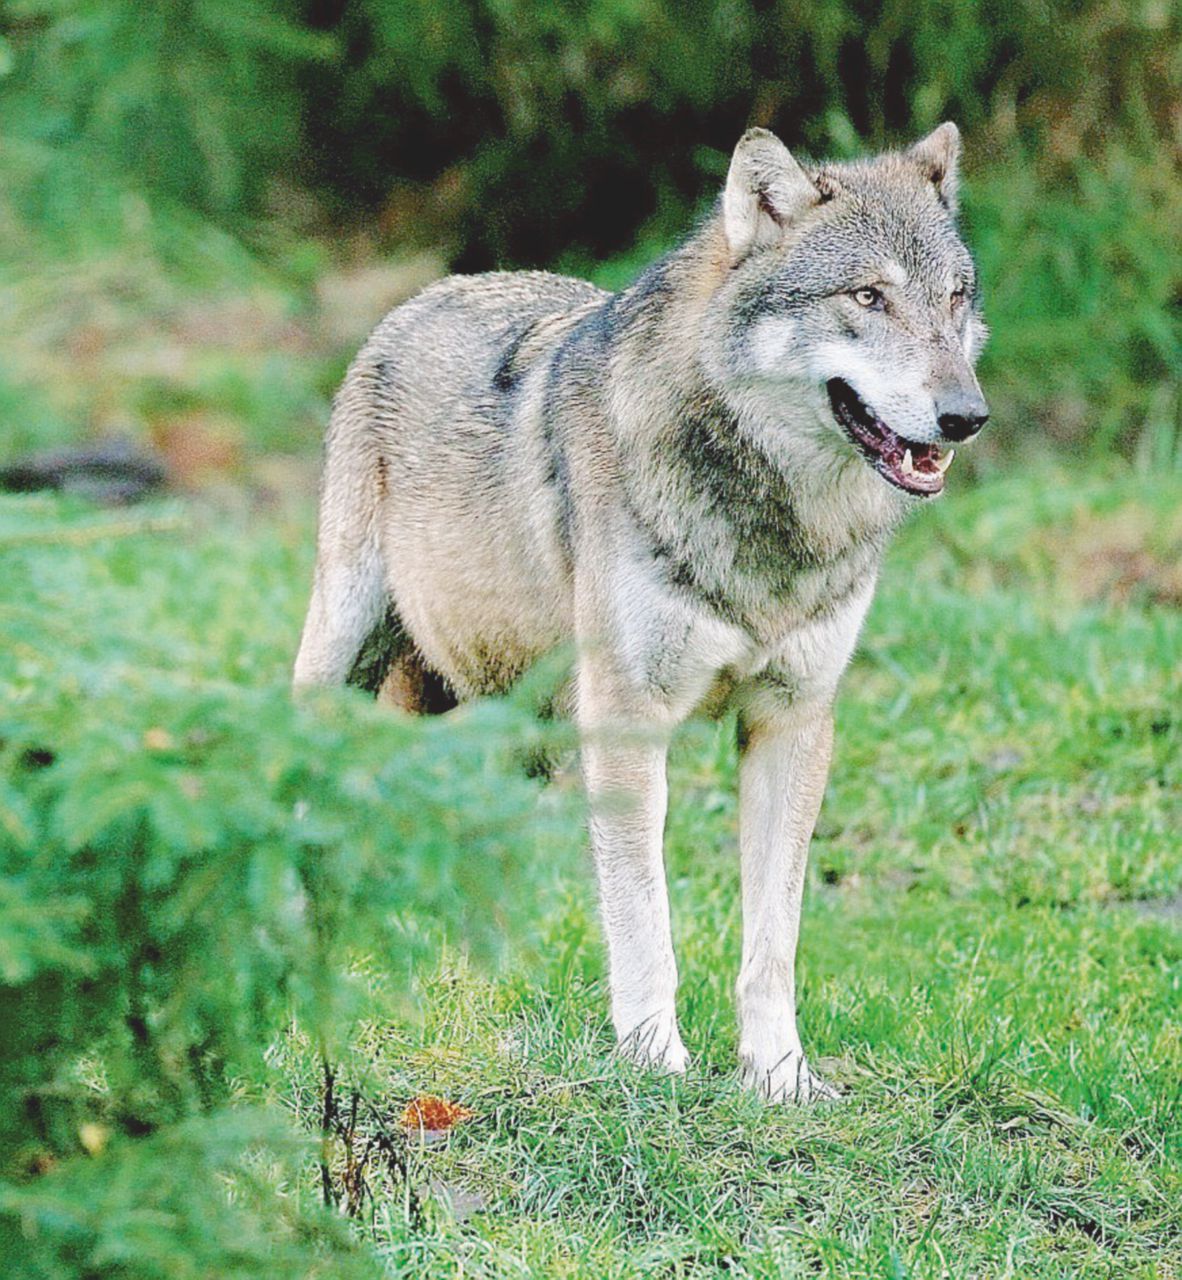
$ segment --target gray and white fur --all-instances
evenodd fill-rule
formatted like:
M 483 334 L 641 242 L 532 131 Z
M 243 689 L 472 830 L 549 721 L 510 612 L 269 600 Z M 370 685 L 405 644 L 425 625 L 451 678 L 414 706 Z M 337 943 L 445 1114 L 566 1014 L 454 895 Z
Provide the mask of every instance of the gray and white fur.
M 696 711 L 738 710 L 743 948 L 737 992 L 743 1077 L 770 1100 L 832 1096 L 832 1089 L 809 1069 L 797 1028 L 794 969 L 807 851 L 828 775 L 835 690 L 855 645 L 889 535 L 909 510 L 943 485 L 947 442 L 975 435 L 988 413 L 972 369 L 985 333 L 976 302 L 974 264 L 955 227 L 958 131 L 947 123 L 910 149 L 851 163 L 801 165 L 771 133 L 752 129 L 738 144 L 716 209 L 687 240 L 618 295 L 577 280 L 532 271 L 446 278 L 388 314 L 355 359 L 336 400 L 327 438 L 314 588 L 295 668 L 296 686 L 344 683 L 364 662 L 383 700 L 424 712 L 508 687 L 540 654 L 574 642 L 574 700 L 609 960 L 612 1016 L 622 1050 L 642 1062 L 680 1073 L 689 1061 L 675 1014 L 677 979 L 662 855 L 666 747 L 673 730 Z

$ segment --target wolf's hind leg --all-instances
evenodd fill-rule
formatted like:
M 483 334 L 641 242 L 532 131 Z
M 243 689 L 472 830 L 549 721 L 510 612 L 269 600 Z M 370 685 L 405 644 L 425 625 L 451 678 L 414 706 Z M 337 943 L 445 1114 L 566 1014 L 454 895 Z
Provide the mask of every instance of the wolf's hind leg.
M 408 639 L 407 643 L 391 657 L 376 691 L 377 702 L 396 707 L 408 713 L 433 715 L 445 713 L 458 705 L 458 700 L 443 678 L 426 665 L 419 652 Z M 350 683 L 361 683 L 350 676 Z

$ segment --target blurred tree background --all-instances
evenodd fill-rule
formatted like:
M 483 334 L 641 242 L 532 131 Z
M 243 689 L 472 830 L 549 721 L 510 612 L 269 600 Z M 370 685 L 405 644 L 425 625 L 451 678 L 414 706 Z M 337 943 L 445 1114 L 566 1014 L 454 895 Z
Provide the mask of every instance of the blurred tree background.
M 1168 1 L 973 0 L 956 6 L 910 3 L 603 0 L 537 5 L 501 0 L 448 4 L 382 0 L 10 0 L 2 20 L 0 283 L 12 338 L 0 355 L 0 400 L 12 447 L 115 430 L 151 435 L 181 467 L 232 463 L 250 450 L 298 449 L 316 443 L 328 396 L 355 344 L 384 308 L 440 271 L 530 266 L 581 272 L 616 287 L 675 239 L 719 187 L 733 142 L 748 123 L 770 126 L 804 153 L 838 155 L 904 143 L 948 117 L 966 133 L 966 223 L 980 259 L 994 336 L 984 371 L 995 406 L 995 442 L 1121 451 L 1157 466 L 1177 462 L 1182 434 L 1182 252 L 1182 16 Z

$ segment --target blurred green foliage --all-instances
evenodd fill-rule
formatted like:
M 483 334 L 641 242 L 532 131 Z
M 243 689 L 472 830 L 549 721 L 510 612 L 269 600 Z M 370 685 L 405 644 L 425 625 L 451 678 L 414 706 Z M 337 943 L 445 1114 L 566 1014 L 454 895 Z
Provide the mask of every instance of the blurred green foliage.
M 240 530 L 200 535 L 176 509 L 116 517 L 34 498 L 0 503 L 0 622 L 6 639 L 0 669 L 0 1226 L 6 1276 L 99 1275 L 125 1255 L 127 1275 L 267 1275 L 267 1250 L 312 1256 L 336 1238 L 312 1199 L 306 1213 L 251 1182 L 241 1154 L 261 1142 L 288 1171 L 306 1161 L 310 1146 L 267 1101 L 270 1047 L 294 1019 L 323 1059 L 348 1062 L 347 1039 L 360 1020 L 400 1014 L 412 961 L 449 929 L 486 957 L 508 925 L 507 879 L 530 884 L 521 864 L 537 866 L 537 789 L 517 764 L 538 738 L 532 717 L 510 703 L 486 703 L 458 723 L 391 718 L 356 696 L 332 696 L 294 707 L 276 626 L 294 631 L 292 586 L 308 572 L 279 534 L 257 539 L 243 560 Z M 243 1184 L 230 1213 L 218 1171 Z M 236 1270 L 222 1262 L 238 1231 L 246 1238 Z M 300 1250 L 284 1236 L 309 1234 Z M 255 1108 L 230 1117 L 232 1103 Z
M 133 259 L 96 291 L 108 311 L 157 273 L 199 296 L 226 295 L 260 272 L 278 273 L 296 314 L 306 313 L 324 252 L 365 232 L 365 253 L 381 254 L 431 246 L 456 269 L 556 265 L 620 281 L 623 270 L 669 245 L 719 185 L 733 141 L 749 122 L 775 127 L 793 147 L 842 155 L 903 142 L 950 116 L 967 134 L 967 224 L 980 256 L 995 340 L 985 365 L 1002 437 L 1111 448 L 1176 462 L 1182 433 L 1182 256 L 1177 251 L 1177 209 L 1182 201 L 1182 10 L 1160 0 L 1113 6 L 1098 0 L 980 0 L 958 5 L 840 1 L 748 5 L 729 0 L 598 0 L 537 6 L 506 0 L 253 0 L 13 0 L 2 19 L 0 131 L 6 166 L 0 209 L 5 238 L 0 291 L 15 295 L 24 340 L 8 358 L 1 395 L 22 440 L 145 420 L 133 393 L 110 415 L 56 389 L 69 374 L 24 352 L 34 342 L 24 311 L 69 316 L 72 308 L 44 281 L 98 260 Z M 317 374 L 288 370 L 301 390 L 278 407 L 264 395 L 224 407 L 257 437 L 277 408 L 298 423 L 290 443 L 307 444 L 349 344 L 304 353 Z

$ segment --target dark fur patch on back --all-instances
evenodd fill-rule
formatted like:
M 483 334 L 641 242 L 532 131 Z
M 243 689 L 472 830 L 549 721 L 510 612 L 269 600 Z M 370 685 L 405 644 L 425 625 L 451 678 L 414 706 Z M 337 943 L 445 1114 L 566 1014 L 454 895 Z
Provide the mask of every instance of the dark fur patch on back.
M 517 364 L 517 357 L 523 344 L 534 328 L 533 322 L 519 331 L 507 345 L 493 375 L 492 382 L 495 389 L 502 392 L 512 391 L 520 378 L 522 370 Z

